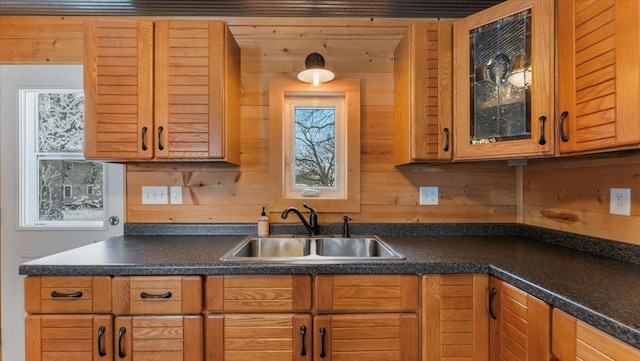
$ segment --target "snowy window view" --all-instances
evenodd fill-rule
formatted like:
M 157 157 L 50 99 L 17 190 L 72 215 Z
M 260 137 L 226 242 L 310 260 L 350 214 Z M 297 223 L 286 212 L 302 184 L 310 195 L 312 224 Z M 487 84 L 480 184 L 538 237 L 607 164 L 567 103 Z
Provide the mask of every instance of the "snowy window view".
M 336 133 L 335 108 L 315 107 L 296 107 L 294 124 L 295 144 L 295 160 L 294 164 L 295 168 L 294 174 L 296 187 L 335 187 L 336 177 L 335 171 L 336 167 L 336 156 L 335 145 Z
M 24 189 L 27 194 L 22 198 L 26 200 L 27 217 L 33 225 L 46 225 L 103 221 L 103 164 L 83 160 L 83 93 L 79 91 L 63 91 L 29 90 L 23 92 L 23 107 L 26 116 L 25 147 L 26 172 L 22 172 L 33 187 Z

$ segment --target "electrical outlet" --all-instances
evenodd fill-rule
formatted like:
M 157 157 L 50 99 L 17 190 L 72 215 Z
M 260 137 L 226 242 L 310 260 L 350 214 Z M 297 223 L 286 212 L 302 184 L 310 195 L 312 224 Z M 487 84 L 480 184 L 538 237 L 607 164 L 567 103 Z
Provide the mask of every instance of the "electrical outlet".
M 610 214 L 630 216 L 630 207 L 631 193 L 629 188 L 610 188 Z
M 438 187 L 421 187 L 419 188 L 420 192 L 420 196 L 419 203 L 421 205 L 438 205 L 439 203 L 438 192 Z
M 168 204 L 168 186 L 142 186 L 142 204 Z
M 171 186 L 170 189 L 170 200 L 171 204 L 182 204 L 182 187 L 180 186 Z

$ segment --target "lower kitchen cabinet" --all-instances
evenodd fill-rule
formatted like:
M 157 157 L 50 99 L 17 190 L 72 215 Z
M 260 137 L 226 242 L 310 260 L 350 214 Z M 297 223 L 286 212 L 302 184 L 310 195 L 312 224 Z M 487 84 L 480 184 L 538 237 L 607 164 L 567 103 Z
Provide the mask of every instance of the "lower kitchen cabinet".
M 45 315 L 27 315 L 25 322 L 25 348 L 27 361 L 56 361 L 60 360 L 87 361 L 95 360 L 106 361 L 114 361 L 113 344 L 113 316 L 109 315 L 56 314 L 47 314 Z
M 319 315 L 314 318 L 313 329 L 314 360 L 339 361 L 345 360 L 354 361 L 370 361 L 374 360 L 387 361 L 419 361 L 419 325 L 417 313 L 408 313 L 390 314 L 382 313 L 380 314 L 347 314 Z
M 208 315 L 206 322 L 206 361 L 253 361 L 260 360 L 305 361 L 312 360 L 312 343 L 311 339 L 312 323 L 310 314 L 240 314 Z
M 485 274 L 460 274 L 440 275 L 436 274 L 422 276 L 422 360 L 429 361 L 452 360 L 487 361 L 489 356 L 488 348 L 489 340 L 489 316 L 487 312 L 487 304 L 489 276 Z
M 551 357 L 551 308 L 548 304 L 509 284 L 491 276 L 490 280 L 489 303 L 489 311 L 490 319 L 489 323 L 490 341 L 489 353 L 491 361 L 509 360 L 536 361 L 548 361 Z
M 598 330 L 591 326 L 560 310 L 554 309 L 552 316 L 552 350 L 555 360 L 560 361 L 597 360 L 617 361 L 640 360 L 640 350 Z
M 204 342 L 202 315 L 193 315 L 189 316 L 177 315 L 174 316 L 119 316 L 115 318 L 114 326 L 115 348 L 114 352 L 116 360 L 123 361 L 203 361 Z

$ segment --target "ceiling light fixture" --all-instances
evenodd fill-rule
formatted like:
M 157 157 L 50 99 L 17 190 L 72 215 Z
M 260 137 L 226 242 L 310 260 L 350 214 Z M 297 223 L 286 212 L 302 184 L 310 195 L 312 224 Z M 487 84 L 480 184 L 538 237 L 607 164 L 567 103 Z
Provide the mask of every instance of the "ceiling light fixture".
M 325 61 L 322 55 L 316 52 L 310 54 L 306 57 L 305 62 L 306 69 L 302 71 L 297 75 L 298 79 L 304 82 L 311 83 L 315 86 L 317 86 L 321 83 L 331 81 L 334 77 L 334 73 L 324 68 L 325 64 Z

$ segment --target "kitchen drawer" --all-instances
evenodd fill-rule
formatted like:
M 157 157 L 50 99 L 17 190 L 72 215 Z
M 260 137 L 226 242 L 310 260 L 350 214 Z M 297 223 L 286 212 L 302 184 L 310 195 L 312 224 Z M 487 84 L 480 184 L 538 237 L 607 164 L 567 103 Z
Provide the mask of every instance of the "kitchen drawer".
M 25 310 L 29 313 L 106 313 L 111 312 L 111 305 L 112 293 L 111 276 L 81 276 L 27 276 L 25 280 Z
M 199 314 L 202 310 L 203 297 L 202 280 L 201 276 L 119 276 L 113 278 L 113 312 L 118 315 L 138 314 L 142 315 L 181 314 Z
M 318 275 L 315 279 L 315 308 L 320 312 L 398 312 L 417 311 L 419 304 L 419 293 L 420 285 L 418 275 Z
M 206 294 L 207 310 L 215 312 L 277 312 L 308 311 L 311 307 L 311 275 L 285 275 L 279 276 L 265 275 L 257 276 L 208 276 L 206 283 Z

